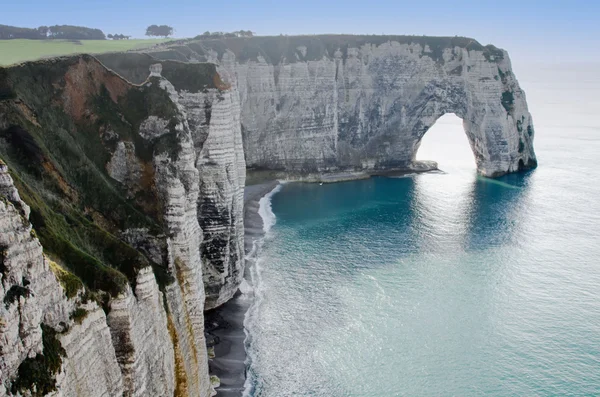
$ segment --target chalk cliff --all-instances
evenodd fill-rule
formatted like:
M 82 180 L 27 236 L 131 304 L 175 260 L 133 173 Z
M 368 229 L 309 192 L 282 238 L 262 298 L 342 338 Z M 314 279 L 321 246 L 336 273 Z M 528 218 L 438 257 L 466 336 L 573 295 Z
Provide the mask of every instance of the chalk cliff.
M 532 143 L 534 132 L 524 93 L 515 78 L 507 52 L 490 45 L 486 47 L 467 37 L 359 36 L 323 35 L 319 36 L 230 38 L 181 42 L 150 52 L 156 58 L 215 62 L 228 71 L 232 83 L 237 85 L 240 95 L 245 159 L 249 168 L 279 170 L 300 174 L 337 171 L 371 171 L 412 168 L 422 136 L 445 113 L 454 113 L 462 119 L 480 174 L 491 177 L 535 167 L 537 163 Z
M 442 114 L 455 113 L 462 118 L 481 175 L 494 176 L 535 167 L 532 118 L 505 51 L 469 39 L 396 36 L 284 36 L 179 41 L 141 53 L 72 56 L 0 68 L 0 369 L 0 395 L 117 396 L 211 396 L 203 312 L 227 302 L 236 292 L 244 273 L 243 195 L 247 167 L 293 177 L 340 172 L 372 173 L 417 167 L 415 157 L 421 138 Z
M 0 182 L 1 321 L 0 326 L 0 395 L 15 394 L 82 396 L 209 396 L 214 392 L 209 379 L 203 315 L 205 308 L 221 304 L 232 296 L 241 280 L 243 252 L 242 212 L 245 171 L 242 152 L 237 93 L 221 81 L 214 64 L 189 65 L 151 60 L 151 77 L 138 87 L 108 70 L 92 56 L 75 56 L 0 69 Z M 177 77 L 194 76 L 185 89 L 177 89 L 163 74 L 178 82 Z

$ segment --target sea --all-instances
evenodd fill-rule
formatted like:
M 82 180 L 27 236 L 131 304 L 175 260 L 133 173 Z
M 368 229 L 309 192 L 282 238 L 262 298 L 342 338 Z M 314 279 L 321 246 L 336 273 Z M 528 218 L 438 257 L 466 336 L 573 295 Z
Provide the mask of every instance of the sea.
M 460 121 L 455 115 L 444 115 L 426 134 L 418 154 L 419 159 L 437 160 L 442 172 L 392 178 L 382 177 L 332 184 L 285 183 L 260 201 L 266 234 L 251 272 L 256 298 L 245 319 L 249 365 L 245 397 L 319 396 L 326 397 L 452 396 L 600 396 L 600 72 L 600 65 L 565 64 L 561 65 L 527 65 L 514 70 L 526 94 L 536 130 L 535 147 L 540 167 L 533 171 L 492 180 L 477 176 L 474 159 Z

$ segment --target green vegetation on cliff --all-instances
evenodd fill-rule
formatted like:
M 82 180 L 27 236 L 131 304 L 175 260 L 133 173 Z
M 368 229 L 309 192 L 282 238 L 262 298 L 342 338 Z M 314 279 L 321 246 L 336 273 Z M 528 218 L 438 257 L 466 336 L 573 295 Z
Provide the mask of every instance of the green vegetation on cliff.
M 178 61 L 178 56 L 174 54 L 173 55 L 160 51 L 162 52 L 142 53 L 111 53 L 98 55 L 97 58 L 107 67 L 133 83 L 140 84 L 146 80 L 150 66 L 159 62 L 162 64 L 162 76 L 166 78 L 178 90 L 184 90 L 192 92 L 197 92 L 211 88 L 224 89 L 228 88 L 221 80 L 217 72 L 215 65 L 210 63 L 190 63 L 186 64 Z M 160 55 L 164 55 L 168 60 L 160 62 Z M 182 56 L 181 60 L 185 60 L 188 58 Z M 187 55 L 191 55 L 190 51 Z M 178 51 L 177 54 L 181 55 Z
M 55 262 L 49 259 L 49 265 L 59 282 L 65 291 L 67 298 L 73 298 L 83 288 L 83 284 L 81 280 L 76 276 L 72 273 L 66 270 L 59 265 Z
M 22 198 L 31 208 L 30 220 L 47 255 L 67 270 L 64 274 L 57 269 L 68 296 L 75 296 L 82 281 L 91 291 L 102 290 L 116 296 L 129 283 L 134 286 L 136 274 L 142 268 L 153 265 L 160 281 L 169 281 L 167 269 L 156 269 L 163 264 L 150 263 L 144 254 L 127 243 L 122 236 L 123 231 L 142 229 L 155 236 L 163 232 L 160 203 L 154 184 L 153 155 L 165 153 L 175 160 L 179 152 L 176 126 L 180 121 L 177 109 L 166 92 L 154 80 L 143 86 L 134 86 L 108 70 L 92 56 L 79 56 L 23 64 L 5 69 L 0 68 L 0 156 L 7 164 Z M 135 156 L 141 167 L 139 186 L 125 186 L 108 175 L 107 166 L 119 141 L 132 142 L 135 148 Z M 139 136 L 140 124 L 151 115 L 166 120 L 169 132 L 150 141 Z M 201 77 L 207 84 L 214 85 L 216 70 L 212 64 Z
M 27 391 L 34 397 L 43 396 L 56 390 L 56 382 L 55 375 L 60 371 L 62 364 L 62 359 L 67 354 L 57 338 L 57 333 L 52 327 L 42 324 L 42 332 L 43 354 L 38 354 L 32 358 L 26 358 L 19 366 L 17 376 L 11 387 L 11 392 L 14 394 Z
M 85 53 L 92 54 L 120 51 L 125 51 L 144 48 L 168 41 L 168 39 L 116 40 L 41 40 L 16 39 L 12 40 L 0 40 L 0 66 L 15 64 L 21 62 L 56 56 L 60 56 Z
M 497 61 L 503 58 L 503 51 L 491 45 L 484 46 L 475 40 L 467 37 L 406 36 L 400 35 L 320 35 L 282 36 L 228 37 L 213 38 L 209 36 L 198 36 L 192 40 L 183 40 L 175 41 L 150 54 L 161 59 L 174 59 L 181 60 L 194 58 L 202 61 L 207 59 L 210 51 L 216 52 L 220 59 L 227 49 L 232 51 L 240 62 L 255 60 L 261 55 L 267 62 L 275 65 L 282 62 L 293 63 L 300 61 L 312 61 L 321 59 L 325 57 L 332 58 L 340 50 L 342 59 L 347 59 L 349 48 L 359 48 L 365 45 L 371 45 L 378 46 L 390 42 L 419 45 L 425 50 L 422 55 L 430 57 L 437 62 L 443 61 L 442 56 L 445 49 L 452 49 L 456 47 L 482 52 L 488 61 Z M 188 54 L 191 50 L 193 57 Z

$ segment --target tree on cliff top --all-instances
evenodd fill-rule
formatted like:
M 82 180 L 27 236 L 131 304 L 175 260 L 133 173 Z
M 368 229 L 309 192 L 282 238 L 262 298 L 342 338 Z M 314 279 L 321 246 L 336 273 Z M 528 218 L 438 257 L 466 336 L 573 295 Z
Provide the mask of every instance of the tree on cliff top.
M 149 27 L 148 25 L 145 35 L 148 36 L 158 36 L 165 37 L 165 38 L 172 35 L 174 31 L 175 30 L 171 27 L 167 25 L 150 25 Z
M 107 38 L 114 40 L 129 40 L 131 36 L 127 36 L 122 34 L 109 34 L 108 33 Z
M 96 29 L 79 26 L 65 25 L 54 25 L 47 28 L 47 34 L 48 38 L 58 39 L 81 40 L 106 40 L 106 36 L 104 34 L 101 29 Z M 43 29 L 46 27 L 39 27 Z
M 235 36 L 242 37 L 253 37 L 255 33 L 249 30 L 245 31 L 246 30 L 241 30 L 233 33 L 237 35 Z
M 227 32 L 215 32 L 205 31 L 202 35 L 196 36 L 197 39 L 218 38 L 244 37 L 254 37 L 254 32 L 247 30 L 239 30 L 241 31 Z
M 37 28 L 23 28 L 6 25 L 0 25 L 0 39 L 33 39 L 37 40 L 48 39 L 85 40 L 105 40 L 106 38 L 104 34 L 100 29 L 96 29 L 78 26 L 67 25 L 41 26 Z

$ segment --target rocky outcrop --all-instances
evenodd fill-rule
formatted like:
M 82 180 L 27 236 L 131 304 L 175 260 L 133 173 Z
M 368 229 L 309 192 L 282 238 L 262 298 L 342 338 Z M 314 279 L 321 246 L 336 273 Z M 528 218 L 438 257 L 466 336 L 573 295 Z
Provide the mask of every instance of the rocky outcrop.
M 163 295 L 160 291 L 151 268 L 147 267 L 139 271 L 137 279 L 135 294 L 130 288 L 111 302 L 107 322 L 120 366 L 123 380 L 124 395 L 133 396 L 169 396 L 173 395 L 175 383 L 173 375 L 175 370 L 174 363 L 174 350 L 168 326 L 167 314 L 164 307 Z
M 115 347 L 104 311 L 94 303 L 88 306 L 84 305 L 78 310 L 85 310 L 83 319 L 73 319 L 71 328 L 57 338 L 64 349 L 64 356 L 61 371 L 57 375 L 57 395 L 62 396 L 108 396 L 127 395 L 123 375 L 118 364 Z M 27 388 L 19 391 L 26 393 Z
M 0 332 L 1 349 L 0 360 L 0 395 L 31 392 L 35 395 L 42 395 L 57 390 L 59 395 L 119 395 L 123 393 L 122 381 L 104 312 L 94 302 L 83 306 L 79 294 L 69 300 L 67 295 L 82 285 L 69 279 L 66 272 L 56 274 L 58 266 L 43 255 L 42 248 L 29 222 L 29 207 L 21 200 L 4 163 L 0 162 L 0 221 L 1 277 L 0 294 L 2 298 Z
M 151 76 L 140 86 L 133 85 L 104 67 L 98 60 L 87 55 L 19 65 L 0 72 L 0 157 L 6 161 L 0 167 L 0 203 L 2 298 L 0 373 L 3 394 L 90 396 L 208 396 L 214 393 L 209 379 L 203 310 L 224 303 L 237 290 L 243 271 L 243 241 L 242 218 L 245 170 L 239 122 L 238 93 L 221 81 L 214 65 L 188 65 L 169 62 L 150 63 Z M 194 84 L 183 89 L 178 78 L 193 76 Z M 40 367 L 47 369 L 40 374 L 32 369 Z M 34 84 L 37 75 L 47 78 Z M 173 84 L 163 74 L 173 77 Z
M 508 53 L 493 46 L 483 46 L 474 40 L 465 38 L 394 36 L 282 36 L 278 37 L 231 38 L 185 42 L 157 49 L 151 54 L 158 58 L 179 58 L 215 62 L 228 71 L 240 92 L 244 150 L 248 167 L 256 169 L 283 170 L 293 174 L 348 171 L 375 172 L 383 170 L 412 168 L 421 139 L 438 118 L 447 113 L 454 113 L 462 119 L 480 174 L 487 176 L 496 176 L 537 166 L 532 143 L 534 132 L 525 97 L 512 71 Z
M 201 252 L 206 299 L 205 309 L 217 307 L 231 298 L 242 280 L 243 272 L 243 191 L 245 183 L 245 166 L 240 119 L 240 99 L 227 70 L 220 68 L 213 89 L 198 85 L 198 75 L 175 73 L 172 66 L 153 65 L 158 61 L 154 58 L 144 54 L 128 53 L 97 56 L 107 67 L 136 83 L 142 83 L 143 70 L 153 66 L 153 76 L 164 76 L 169 83 L 165 87 L 186 119 L 193 142 L 195 157 L 194 167 L 199 171 L 200 189 L 198 196 L 198 221 L 203 233 Z M 166 131 L 166 121 L 150 117 L 141 127 L 140 132 L 144 137 L 150 133 L 161 135 L 161 131 Z M 115 152 L 114 161 L 124 165 L 129 159 L 125 146 L 119 151 Z M 115 178 L 126 179 L 128 174 L 135 173 L 138 166 L 132 163 L 126 176 L 115 174 Z
M 182 110 L 186 114 L 194 142 L 196 160 L 194 166 L 199 171 L 200 188 L 198 200 L 198 221 L 203 232 L 201 251 L 206 299 L 205 309 L 213 308 L 222 304 L 231 298 L 236 291 L 243 277 L 243 196 L 245 181 L 245 165 L 239 116 L 239 98 L 236 90 L 219 91 L 215 89 L 195 93 L 184 90 L 178 93 L 171 91 Z

